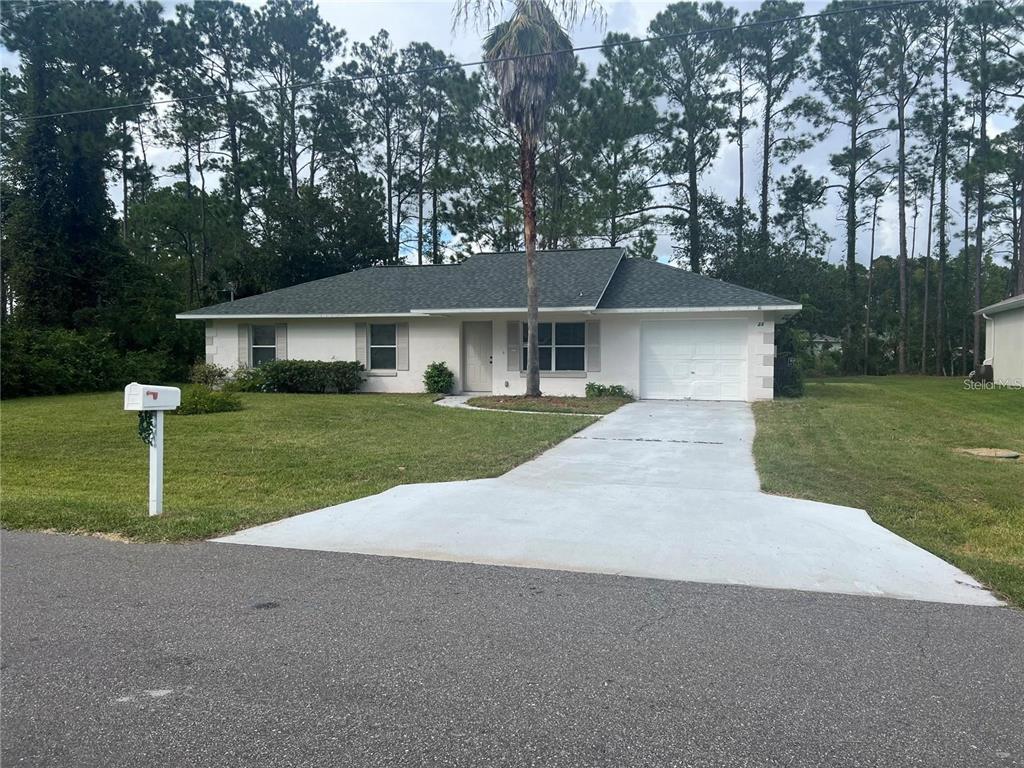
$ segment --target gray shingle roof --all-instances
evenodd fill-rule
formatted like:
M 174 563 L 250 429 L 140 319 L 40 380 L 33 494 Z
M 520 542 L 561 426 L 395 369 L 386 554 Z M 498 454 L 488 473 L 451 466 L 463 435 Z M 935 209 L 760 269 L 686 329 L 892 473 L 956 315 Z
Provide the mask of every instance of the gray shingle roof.
M 697 274 L 659 262 L 642 259 L 624 259 L 612 279 L 599 305 L 600 309 L 731 307 L 745 306 L 794 306 L 795 302 Z
M 975 314 L 991 315 L 1020 308 L 1024 308 L 1024 294 L 1013 296 L 991 305 L 987 306 L 975 311 Z
M 480 253 L 456 265 L 372 267 L 183 313 L 180 317 L 202 317 L 402 314 L 417 310 L 520 309 L 526 307 L 525 255 L 521 253 Z M 541 308 L 654 308 L 715 306 L 788 305 L 792 302 L 645 260 L 624 259 L 621 247 L 580 250 L 547 251 L 538 253 L 538 277 Z

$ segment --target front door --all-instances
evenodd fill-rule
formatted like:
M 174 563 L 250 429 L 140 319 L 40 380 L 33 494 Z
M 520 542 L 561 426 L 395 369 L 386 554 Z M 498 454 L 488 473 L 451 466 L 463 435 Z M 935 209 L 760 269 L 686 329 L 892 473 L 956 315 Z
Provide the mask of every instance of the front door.
M 492 322 L 463 322 L 463 390 L 469 392 L 492 392 Z

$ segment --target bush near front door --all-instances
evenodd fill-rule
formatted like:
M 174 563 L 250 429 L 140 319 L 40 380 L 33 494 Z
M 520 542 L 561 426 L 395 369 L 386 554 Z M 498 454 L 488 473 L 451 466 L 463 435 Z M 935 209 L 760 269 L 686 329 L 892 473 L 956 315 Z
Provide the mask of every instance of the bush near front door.
M 425 389 L 428 393 L 439 394 L 447 394 L 453 390 L 455 382 L 455 375 L 444 361 L 440 362 L 435 361 L 430 363 L 424 372 L 423 381 Z

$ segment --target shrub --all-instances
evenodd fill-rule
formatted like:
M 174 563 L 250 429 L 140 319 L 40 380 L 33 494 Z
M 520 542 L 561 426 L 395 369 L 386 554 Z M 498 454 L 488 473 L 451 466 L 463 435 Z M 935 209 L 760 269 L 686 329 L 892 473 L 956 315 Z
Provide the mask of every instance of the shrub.
M 804 393 L 804 378 L 801 358 L 806 347 L 807 334 L 793 327 L 787 323 L 776 325 L 776 354 L 774 362 L 774 395 L 782 397 L 801 397 Z
M 189 371 L 189 381 L 193 383 L 213 389 L 221 387 L 226 382 L 228 375 L 228 370 L 221 366 L 204 362 L 199 362 L 192 365 Z
M 587 382 L 585 389 L 586 397 L 591 398 L 610 397 L 627 398 L 632 399 L 631 393 L 622 385 L 607 385 L 594 382 Z
M 181 404 L 177 410 L 172 412 L 181 415 L 196 415 L 240 410 L 243 406 L 241 400 L 238 395 L 231 392 L 214 390 L 207 386 L 194 384 L 184 388 L 182 392 Z
M 258 367 L 240 367 L 233 373 L 231 377 L 223 386 L 223 390 L 234 392 L 262 392 L 267 391 L 266 386 L 266 381 L 263 368 L 264 366 Z
M 160 352 L 138 351 L 132 351 L 125 354 L 122 363 L 118 386 L 122 386 L 133 381 L 140 382 L 155 383 L 165 381 L 180 381 L 171 370 L 174 366 L 169 365 L 167 357 Z
M 430 363 L 427 367 L 424 373 L 423 378 L 424 387 L 428 393 L 441 394 L 447 394 L 453 390 L 455 382 L 455 378 L 454 374 L 445 362 L 435 362 Z
M 359 362 L 343 361 L 278 360 L 263 364 L 257 369 L 263 380 L 262 391 L 289 393 L 318 393 L 335 392 L 343 394 L 357 391 L 362 382 L 363 365 Z
M 165 351 L 121 353 L 115 348 L 112 335 L 98 330 L 78 331 L 55 328 L 28 328 L 9 323 L 3 327 L 2 350 L 0 354 L 0 376 L 3 397 L 64 394 L 117 389 L 132 381 L 167 381 L 176 368 Z
M 796 358 L 777 354 L 775 359 L 774 370 L 774 395 L 782 397 L 801 397 L 804 393 L 804 379 L 802 370 Z

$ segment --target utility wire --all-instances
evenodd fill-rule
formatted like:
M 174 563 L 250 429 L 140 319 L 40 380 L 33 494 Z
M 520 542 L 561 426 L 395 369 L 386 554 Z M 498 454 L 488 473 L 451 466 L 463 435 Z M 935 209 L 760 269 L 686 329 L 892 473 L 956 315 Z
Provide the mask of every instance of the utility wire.
M 810 14 L 665 35 L 580 46 L 558 50 L 464 62 L 453 62 L 436 66 L 406 69 L 387 74 L 368 73 L 341 77 L 336 76 L 320 80 L 281 86 L 269 86 L 237 90 L 232 93 L 240 96 L 279 91 L 296 90 L 325 85 L 360 82 L 434 73 L 548 56 L 556 56 L 603 49 L 686 39 L 703 35 L 732 32 L 784 23 L 800 22 L 859 13 L 884 11 L 929 4 L 935 0 L 903 0 L 903 2 L 857 6 Z M 145 101 L 23 116 L 8 116 L 8 119 L 25 122 L 53 118 L 119 110 L 142 109 L 179 103 L 190 103 L 218 98 L 221 94 L 198 95 Z

